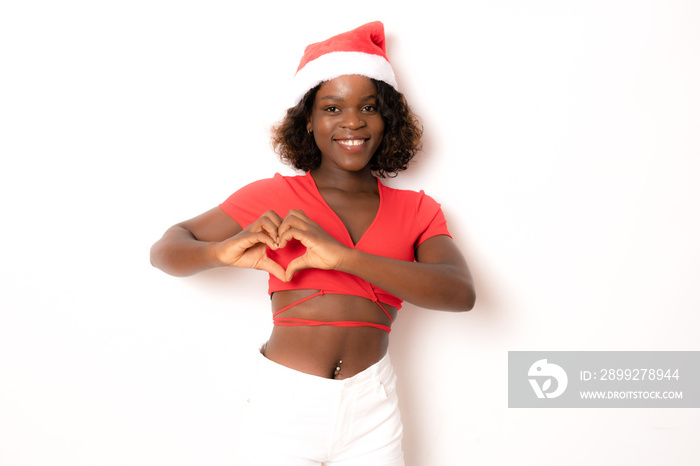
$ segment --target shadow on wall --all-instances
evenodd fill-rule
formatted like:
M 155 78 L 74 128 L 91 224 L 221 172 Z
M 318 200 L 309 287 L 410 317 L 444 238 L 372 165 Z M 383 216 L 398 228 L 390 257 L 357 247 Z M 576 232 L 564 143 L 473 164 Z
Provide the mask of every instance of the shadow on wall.
M 467 374 L 456 374 L 452 365 L 455 360 L 461 365 L 475 357 L 475 353 L 501 345 L 511 323 L 508 321 L 498 282 L 487 263 L 474 252 L 476 248 L 459 228 L 451 227 L 451 231 L 470 268 L 475 283 L 477 299 L 474 309 L 466 313 L 455 313 L 422 309 L 409 303 L 404 304 L 393 327 L 390 346 L 391 358 L 399 379 L 398 386 L 401 413 L 404 426 L 404 450 L 407 466 L 417 466 L 428 463 L 436 455 L 436 449 L 444 448 L 446 444 L 440 442 L 440 435 L 450 432 L 455 423 L 445 427 L 443 416 L 455 416 L 455 411 L 468 412 L 480 404 L 469 395 L 470 378 Z M 454 384 L 456 380 L 461 385 L 459 398 L 454 398 L 454 387 L 445 387 L 446 383 Z M 454 218 L 452 212 L 445 211 L 447 218 Z

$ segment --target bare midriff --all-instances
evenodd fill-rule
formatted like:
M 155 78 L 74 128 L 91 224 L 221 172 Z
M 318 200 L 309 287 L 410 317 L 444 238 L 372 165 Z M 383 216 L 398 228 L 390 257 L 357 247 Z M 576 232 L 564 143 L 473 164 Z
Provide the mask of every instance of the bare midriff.
M 305 373 L 327 378 L 341 379 L 351 377 L 379 361 L 386 354 L 389 340 L 389 332 L 373 327 L 342 327 L 327 325 L 317 326 L 274 326 L 269 340 L 264 347 L 263 354 L 269 359 L 279 364 Z M 350 295 L 325 294 L 310 299 L 292 307 L 284 312 L 285 317 L 323 321 L 327 322 L 346 321 L 366 322 L 390 326 L 392 322 L 376 303 L 364 298 Z M 276 291 L 272 298 L 272 308 L 274 312 L 317 292 L 317 290 Z M 398 311 L 389 305 L 382 304 L 394 320 Z

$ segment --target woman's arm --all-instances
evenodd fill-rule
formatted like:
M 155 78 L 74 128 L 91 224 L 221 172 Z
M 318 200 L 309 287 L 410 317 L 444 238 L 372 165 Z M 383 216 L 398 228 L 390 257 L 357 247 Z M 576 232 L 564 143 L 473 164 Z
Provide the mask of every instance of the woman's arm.
M 360 277 L 396 296 L 420 307 L 450 311 L 468 311 L 473 308 L 476 296 L 472 277 L 466 262 L 458 248 L 449 236 L 442 235 L 429 238 L 420 244 L 416 250 L 416 262 L 397 260 L 369 254 L 355 249 L 348 249 L 337 269 Z
M 266 247 L 276 248 L 277 229 L 282 219 L 274 212 L 268 211 L 255 222 L 244 229 L 220 208 L 216 207 L 198 216 L 175 225 L 167 230 L 161 239 L 152 246 L 150 255 L 152 265 L 171 275 L 180 276 L 188 276 L 214 267 L 229 266 L 252 268 L 268 271 L 282 280 L 285 275 L 284 269 L 266 256 Z
M 404 300 L 425 308 L 456 311 L 468 311 L 474 306 L 475 296 L 473 280 L 465 260 L 452 239 L 444 235 L 435 236 L 424 241 L 416 248 L 416 262 L 398 260 L 369 254 L 356 249 L 347 248 L 334 239 L 301 211 L 291 211 L 279 228 L 280 248 L 292 238 L 299 240 L 307 248 L 306 253 L 289 264 L 286 271 L 286 279 L 290 280 L 297 271 L 308 268 L 334 269 L 355 275 L 371 283 Z

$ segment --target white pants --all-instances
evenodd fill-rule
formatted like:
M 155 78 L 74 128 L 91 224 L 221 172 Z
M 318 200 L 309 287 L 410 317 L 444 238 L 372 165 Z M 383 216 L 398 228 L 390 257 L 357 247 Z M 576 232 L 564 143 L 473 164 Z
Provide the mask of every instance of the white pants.
M 308 375 L 275 363 L 258 354 L 252 381 L 243 410 L 243 423 L 239 440 L 239 458 L 235 465 L 276 466 L 404 466 L 401 442 L 403 432 L 395 389 L 396 377 L 388 355 L 377 363 L 351 378 L 337 380 Z

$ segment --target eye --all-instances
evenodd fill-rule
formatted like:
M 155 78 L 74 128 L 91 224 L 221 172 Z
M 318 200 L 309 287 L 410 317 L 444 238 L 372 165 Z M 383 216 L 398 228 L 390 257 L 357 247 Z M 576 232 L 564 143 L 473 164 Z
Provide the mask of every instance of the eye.
M 363 107 L 362 106 L 362 111 L 366 113 L 375 113 L 377 112 L 377 108 L 375 104 L 374 106 L 373 104 L 371 105 L 367 105 Z
M 340 108 L 336 106 L 328 106 L 324 108 L 324 111 L 331 113 L 336 113 L 340 111 Z

